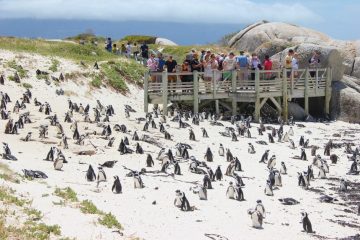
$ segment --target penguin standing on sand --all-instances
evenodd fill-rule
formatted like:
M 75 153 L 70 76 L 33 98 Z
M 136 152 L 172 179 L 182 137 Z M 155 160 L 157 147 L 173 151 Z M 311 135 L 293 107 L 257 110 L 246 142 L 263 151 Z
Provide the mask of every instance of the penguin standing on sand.
M 206 153 L 204 157 L 206 161 L 211 162 L 213 161 L 213 155 L 211 151 L 210 147 L 208 147 Z
M 267 196 L 273 196 L 274 194 L 273 195 L 273 190 L 271 182 L 268 180 L 267 180 L 264 192 Z
M 134 184 L 134 188 L 144 188 L 144 185 L 141 177 L 139 173 L 137 172 L 135 172 L 133 176 Z
M 236 190 L 235 189 L 233 185 L 233 182 L 229 182 L 229 185 L 226 192 L 226 196 L 230 199 L 235 199 Z
M 276 164 L 276 157 L 274 154 L 270 159 L 267 164 L 267 168 L 270 169 L 274 168 Z
M 311 156 L 316 156 L 316 152 L 317 148 L 316 146 L 312 146 L 311 149 Z
M 181 169 L 178 161 L 175 161 L 174 166 L 174 174 L 177 175 L 181 175 Z
M 220 146 L 218 152 L 219 156 L 223 157 L 224 155 L 224 148 L 222 144 L 220 142 Z
M 154 162 L 151 155 L 149 153 L 147 156 L 146 163 L 147 167 L 150 167 L 154 166 Z
M 181 207 L 182 203 L 182 195 L 180 190 L 176 190 L 175 192 L 176 196 L 174 201 L 174 205 L 179 208 Z
M 268 133 L 268 137 L 269 143 L 274 143 L 274 139 L 272 135 L 270 134 L 272 133 Z
M 269 150 L 266 150 L 264 154 L 262 156 L 260 161 L 258 162 L 261 163 L 261 162 L 265 163 L 265 161 L 268 161 Z
M 120 180 L 118 176 L 114 176 L 114 180 L 115 178 L 112 188 L 112 192 L 116 194 L 121 194 L 122 192 L 122 186 Z
M 231 132 L 232 141 L 236 142 L 237 141 L 238 141 L 237 137 L 234 131 Z
M 208 189 L 212 189 L 211 179 L 210 178 L 208 174 L 205 174 L 204 178 L 203 179 L 203 187 L 207 188 Z
M 182 192 L 182 198 L 181 202 L 182 202 L 180 209 L 183 211 L 190 211 L 192 210 L 189 203 L 188 199 L 186 197 L 184 192 Z
M 248 143 L 248 153 L 251 154 L 255 154 L 256 152 L 254 147 L 252 143 Z
M 87 171 L 86 176 L 87 181 L 95 181 L 96 177 L 94 170 L 92 166 L 93 165 L 89 165 L 89 167 Z
M 304 146 L 304 136 L 301 136 L 299 141 L 299 145 L 302 146 Z
M 319 168 L 319 174 L 318 175 L 321 179 L 325 179 L 326 177 L 326 173 L 324 165 L 322 164 Z
M 107 178 L 104 170 L 102 167 L 98 167 L 99 171 L 97 177 L 97 187 L 99 186 L 100 182 L 106 182 Z
M 199 190 L 198 191 L 199 199 L 202 200 L 207 200 L 207 189 L 201 185 L 199 185 L 198 188 Z
M 313 233 L 312 226 L 312 225 L 309 218 L 308 219 L 308 214 L 306 212 L 302 212 L 304 213 L 300 213 L 302 214 L 302 218 L 303 230 L 308 233 Z
M 217 181 L 221 181 L 223 177 L 223 176 L 220 166 L 218 166 L 215 172 L 215 178 Z
M 203 138 L 208 138 L 209 137 L 207 132 L 206 129 L 202 127 L 201 129 L 202 131 Z
M 60 171 L 61 171 L 62 168 L 64 163 L 64 159 L 59 157 L 60 158 L 57 158 L 54 162 L 54 169 Z
M 280 171 L 281 174 L 286 175 L 287 173 L 287 168 L 284 162 L 282 160 L 281 164 Z
M 244 200 L 244 195 L 240 184 L 236 184 L 235 190 L 236 192 L 236 198 L 234 198 L 238 201 L 244 201 L 245 199 Z
M 261 213 L 255 210 L 248 210 L 248 214 L 251 216 L 252 222 L 252 226 L 255 228 L 260 229 L 262 228 L 263 218 L 263 217 Z
M 347 190 L 347 184 L 345 180 L 343 178 L 342 180 L 341 178 L 340 183 L 339 191 L 346 192 Z
M 301 148 L 301 155 L 300 159 L 303 160 L 307 161 L 305 160 L 307 160 L 306 151 L 305 153 L 305 148 Z
M 226 160 L 229 162 L 233 160 L 233 156 L 230 150 L 231 149 L 227 149 L 226 156 Z
M 189 129 L 189 140 L 194 141 L 196 141 L 195 135 L 192 129 Z

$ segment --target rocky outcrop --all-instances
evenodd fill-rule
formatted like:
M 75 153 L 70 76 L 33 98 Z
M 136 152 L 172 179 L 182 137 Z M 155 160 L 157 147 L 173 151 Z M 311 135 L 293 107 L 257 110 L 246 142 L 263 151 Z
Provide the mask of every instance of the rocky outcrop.
M 337 81 L 333 82 L 332 87 L 332 92 L 331 107 L 332 111 L 331 113 L 331 117 L 336 119 L 353 122 L 360 122 L 360 82 L 358 79 L 349 77 L 344 77 L 341 81 Z
M 344 67 L 343 66 L 344 73 L 351 76 L 360 77 L 360 41 L 345 41 L 335 40 L 320 32 L 310 29 L 286 23 L 276 22 L 270 22 L 262 21 L 249 26 L 244 29 L 234 36 L 229 42 L 229 47 L 235 47 L 238 49 L 250 52 L 255 52 L 263 55 L 267 54 L 272 56 L 290 47 L 295 47 L 302 44 L 311 44 L 325 47 L 336 48 L 340 53 Z M 337 75 L 342 77 L 342 74 Z M 341 78 L 335 79 L 340 80 Z
M 289 102 L 288 105 L 288 115 L 294 117 L 294 120 L 303 121 L 305 120 L 307 116 L 304 109 L 298 104 L 297 103 Z
M 155 43 L 155 44 L 167 46 L 176 46 L 178 45 L 174 42 L 168 39 L 164 38 L 156 38 Z

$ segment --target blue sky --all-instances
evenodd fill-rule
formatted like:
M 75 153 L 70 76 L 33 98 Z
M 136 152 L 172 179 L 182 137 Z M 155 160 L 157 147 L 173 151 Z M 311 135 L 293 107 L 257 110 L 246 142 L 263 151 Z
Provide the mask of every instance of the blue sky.
M 360 13 L 360 0 L 291 0 L 168 0 L 0 0 L 0 21 L 7 19 L 35 19 L 45 21 L 49 19 L 84 20 L 115 21 L 141 21 L 191 23 L 211 24 L 215 23 L 228 24 L 237 24 L 241 27 L 259 20 L 280 21 L 292 23 L 316 29 L 338 39 L 360 39 L 360 31 L 356 23 L 360 21 L 357 14 Z

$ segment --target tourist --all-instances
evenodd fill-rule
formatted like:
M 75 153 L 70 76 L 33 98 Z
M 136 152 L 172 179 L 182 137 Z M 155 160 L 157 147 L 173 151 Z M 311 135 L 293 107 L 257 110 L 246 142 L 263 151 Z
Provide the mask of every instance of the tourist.
M 284 64 L 287 73 L 287 77 L 290 77 L 291 75 L 292 65 L 292 61 L 294 53 L 294 50 L 292 49 L 291 48 L 288 52 L 287 56 L 285 58 L 285 66 Z
M 156 82 L 156 76 L 152 74 L 156 72 L 158 68 L 158 63 L 155 59 L 155 55 L 153 54 L 151 54 L 149 59 L 147 61 L 147 66 L 149 70 L 151 77 L 152 81 L 155 82 Z
M 108 37 L 106 43 L 106 47 L 105 48 L 108 52 L 112 52 L 112 41 L 110 37 Z
M 141 56 L 143 61 L 143 65 L 146 66 L 147 61 L 149 57 L 149 48 L 145 42 L 141 45 L 140 49 L 141 51 Z
M 224 71 L 223 76 L 223 80 L 231 80 L 232 76 L 232 71 L 235 70 L 236 66 L 236 60 L 235 56 L 233 52 L 231 52 L 230 51 L 229 56 L 226 57 L 223 62 L 223 69 Z
M 174 73 L 176 72 L 177 62 L 173 59 L 174 58 L 170 55 L 165 63 L 165 66 L 168 73 Z M 175 83 L 177 78 L 176 79 L 176 75 L 169 75 L 168 78 L 169 83 Z
M 316 67 L 317 69 L 320 65 L 320 54 L 322 54 L 318 51 L 315 51 L 314 50 L 313 55 L 309 60 L 309 64 L 310 70 L 311 68 L 310 75 L 311 77 L 315 77 L 316 75 Z
M 138 61 L 138 54 L 140 53 L 140 49 L 138 45 L 136 44 L 138 43 L 134 43 L 133 47 L 132 48 L 133 53 L 135 61 Z
M 128 42 L 125 49 L 125 54 L 127 58 L 130 58 L 131 56 L 131 50 L 132 48 L 130 42 Z
M 200 61 L 203 61 L 204 59 L 204 57 L 206 53 L 206 51 L 202 49 L 201 52 Z
M 190 64 L 187 60 L 184 60 L 183 64 L 181 66 L 181 72 L 190 73 L 192 70 Z M 181 81 L 184 82 L 191 82 L 193 79 L 193 75 L 181 75 Z
M 164 71 L 165 61 L 163 58 L 163 56 L 160 52 L 155 59 L 157 62 L 157 70 L 158 72 L 162 72 Z
M 237 67 L 239 70 L 239 79 L 242 80 L 248 80 L 248 71 L 249 63 L 248 58 L 244 55 L 244 51 L 240 51 L 240 55 L 236 58 L 237 66 Z
M 295 78 L 298 77 L 299 62 L 298 61 L 299 57 L 298 53 L 295 52 L 293 56 L 292 63 L 292 67 L 293 75 Z
M 195 49 L 191 49 L 191 51 L 186 55 L 185 60 L 188 60 L 186 61 L 191 62 L 193 60 L 193 56 L 196 52 Z
M 255 80 L 255 71 L 257 70 L 261 70 L 262 68 L 260 61 L 256 53 L 253 53 L 250 61 L 250 67 L 252 71 L 251 74 L 251 79 L 254 80 Z
M 112 51 L 113 53 L 118 55 L 119 53 L 119 49 L 117 48 L 117 44 L 113 44 Z
M 121 54 L 122 55 L 126 55 L 126 47 L 124 43 L 122 43 L 121 46 L 120 50 Z
M 273 64 L 269 56 L 270 55 L 265 55 L 265 59 L 263 64 L 264 66 L 264 70 L 268 70 L 268 71 L 272 70 L 272 66 Z M 270 79 L 272 78 L 272 73 L 270 72 L 265 72 L 265 79 L 269 80 Z
M 199 61 L 198 58 L 198 54 L 196 53 L 194 53 L 192 57 L 192 60 L 188 63 L 190 63 L 191 71 L 192 72 L 196 71 L 200 72 L 201 70 L 202 65 Z M 188 61 L 187 59 L 186 61 Z

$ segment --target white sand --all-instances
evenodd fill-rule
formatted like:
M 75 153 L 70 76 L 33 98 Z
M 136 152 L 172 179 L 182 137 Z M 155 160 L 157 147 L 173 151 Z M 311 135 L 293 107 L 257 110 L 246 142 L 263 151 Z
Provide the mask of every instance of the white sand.
M 219 144 L 223 143 L 241 162 L 244 172 L 239 173 L 246 185 L 243 189 L 246 201 L 240 202 L 226 198 L 225 194 L 228 184 L 235 179 L 226 176 L 222 182 L 213 182 L 213 189 L 208 191 L 208 201 L 202 201 L 189 189 L 195 185 L 186 182 L 197 181 L 202 184 L 203 175 L 192 174 L 188 169 L 188 163 L 180 163 L 183 176 L 165 177 L 143 176 L 145 189 L 133 189 L 133 179 L 125 176 L 128 171 L 124 170 L 122 165 L 137 171 L 146 166 L 146 154 L 120 155 L 117 149 L 121 138 L 128 136 L 131 148 L 135 149 L 136 142 L 131 140 L 132 134 L 124 134 L 113 131 L 116 140 L 112 149 L 105 148 L 107 141 L 93 135 L 91 142 L 99 148 L 95 156 L 78 156 L 74 152 L 94 149 L 88 140 L 82 147 L 69 138 L 69 149 L 63 151 L 69 163 L 64 166 L 63 171 L 55 171 L 51 162 L 43 161 L 51 145 L 39 142 L 37 127 L 42 124 L 50 125 L 44 113 L 38 112 L 32 101 L 23 112 L 31 111 L 30 119 L 35 123 L 25 125 L 25 129 L 21 129 L 19 135 L 4 135 L 5 120 L 0 120 L 0 142 L 7 142 L 19 161 L 13 162 L 3 160 L 16 172 L 21 173 L 22 169 L 42 170 L 50 177 L 45 180 L 25 180 L 18 184 L 14 184 L 0 180 L 1 185 L 11 186 L 19 195 L 24 194 L 33 200 L 33 207 L 44 213 L 44 221 L 49 224 L 60 224 L 63 235 L 80 239 L 121 239 L 119 234 L 98 224 L 96 215 L 84 215 L 75 205 L 57 206 L 52 203 L 61 200 L 53 194 L 55 188 L 72 187 L 80 200 L 90 199 L 100 210 L 113 213 L 124 227 L 124 240 L 133 236 L 149 240 L 170 239 L 211 239 L 204 236 L 205 233 L 218 234 L 232 240 L 243 239 L 305 239 L 316 238 L 312 235 L 304 233 L 300 221 L 302 211 L 308 212 L 316 235 L 334 239 L 357 234 L 359 229 L 341 226 L 328 220 L 342 220 L 359 225 L 359 216 L 353 213 L 346 213 L 342 209 L 356 209 L 336 204 L 324 203 L 319 202 L 320 194 L 305 190 L 297 186 L 297 172 L 306 170 L 311 161 L 293 160 L 292 156 L 300 154 L 300 148 L 291 151 L 288 143 L 274 143 L 267 146 L 260 145 L 254 142 L 261 139 L 267 142 L 267 134 L 258 137 L 256 124 L 252 124 L 251 132 L 254 138 L 250 139 L 239 137 L 239 142 L 231 142 L 230 138 L 220 136 L 219 131 L 223 131 L 224 127 L 211 126 L 207 121 L 193 127 L 198 141 L 192 143 L 188 139 L 188 130 L 178 128 L 178 123 L 168 122 L 173 141 L 164 140 L 158 129 L 149 129 L 149 133 L 142 133 L 143 123 L 137 125 L 135 117 L 144 117 L 143 108 L 143 91 L 131 85 L 128 97 L 118 94 L 109 89 L 90 90 L 86 77 L 80 77 L 74 81 L 68 81 L 60 84 L 62 89 L 76 93 L 69 98 L 74 102 L 95 107 L 98 98 L 104 106 L 110 104 L 114 105 L 116 116 L 110 117 L 111 125 L 124 124 L 133 132 L 136 128 L 140 136 L 144 134 L 152 135 L 167 147 L 172 149 L 178 141 L 190 144 L 194 148 L 188 152 L 202 161 L 207 147 L 211 147 L 214 154 L 214 162 L 208 164 L 214 170 L 219 164 L 224 174 L 228 164 L 225 159 L 217 154 Z M 21 81 L 31 83 L 33 96 L 41 102 L 49 102 L 53 111 L 52 115 L 56 113 L 68 137 L 73 137 L 68 123 L 63 123 L 67 106 L 67 96 L 55 96 L 55 85 L 47 86 L 43 80 L 36 80 L 35 69 L 47 70 L 51 64 L 50 59 L 38 55 L 16 54 L 6 51 L 0 51 L 0 73 L 9 76 L 13 72 L 4 63 L 17 57 L 18 63 L 29 71 L 30 78 Z M 344 139 L 352 139 L 358 147 L 360 143 L 360 126 L 341 122 L 336 122 L 329 125 L 318 123 L 305 123 L 306 129 L 294 127 L 295 136 L 292 138 L 297 146 L 301 134 L 310 139 L 310 145 L 320 145 L 318 153 L 323 155 L 323 147 L 330 137 L 337 143 Z M 288 175 L 283 175 L 283 187 L 274 191 L 274 197 L 265 196 L 264 189 L 268 173 L 266 165 L 258 162 L 266 149 L 270 149 L 270 155 L 276 154 L 278 170 L 281 160 L 285 162 L 288 169 Z M 104 169 L 108 177 L 108 182 L 100 184 L 100 189 L 97 193 L 96 183 L 85 181 L 85 172 L 89 166 L 78 164 L 82 162 L 92 164 L 96 171 L 97 165 L 109 160 L 119 160 L 113 169 Z M 359 181 L 359 176 L 344 175 L 349 169 L 350 165 L 343 148 L 331 150 L 341 158 L 335 166 L 329 160 L 330 170 L 328 177 L 344 178 L 350 181 Z M 266 209 L 266 217 L 262 230 L 252 228 L 248 209 L 255 207 L 257 199 L 261 199 Z M 190 204 L 198 209 L 192 212 L 182 212 L 172 204 L 177 188 L 185 192 Z M 311 188 L 324 190 L 327 194 L 339 199 L 339 203 L 344 203 L 329 183 L 334 183 L 338 187 L 338 181 L 316 179 L 311 182 Z M 6 81 L 5 86 L 0 86 L 0 91 L 7 92 L 13 101 L 8 105 L 11 110 L 16 100 L 20 98 L 25 89 L 12 82 Z M 88 72 L 93 70 L 83 69 L 71 61 L 61 60 L 59 72 L 54 74 L 57 78 L 59 73 Z M 97 131 L 99 133 L 102 129 L 93 124 L 84 123 L 82 115 L 75 113 L 75 119 L 79 120 L 80 133 Z M 155 159 L 160 148 L 140 141 L 146 153 L 151 153 L 156 165 L 148 170 L 160 170 L 160 163 Z M 123 194 L 116 195 L 111 192 L 114 175 L 119 175 L 123 188 Z M 292 197 L 299 201 L 300 205 L 288 206 L 281 205 L 277 198 Z M 130 105 L 138 111 L 127 120 L 124 115 L 124 104 Z M 49 126 L 49 136 L 46 140 L 59 142 L 55 127 Z M 25 143 L 19 140 L 29 131 L 33 131 L 33 141 Z M 257 153 L 253 155 L 247 153 L 247 142 L 253 142 Z M 344 136 L 344 129 L 356 129 L 356 136 Z M 200 127 L 206 127 L 210 138 L 202 139 Z M 341 138 L 332 137 L 332 133 L 341 133 Z M 311 160 L 310 149 L 306 149 L 308 157 Z M 14 119 L 18 120 L 18 114 L 12 114 Z M 224 122 L 224 126 L 230 126 L 230 122 Z M 290 126 L 284 126 L 284 132 L 288 130 Z M 314 167 L 315 177 L 319 170 Z M 92 109 L 89 116 L 94 119 Z M 50 197 L 41 197 L 48 193 Z M 304 133 L 309 129 L 311 134 Z M 157 204 L 151 205 L 154 200 Z

